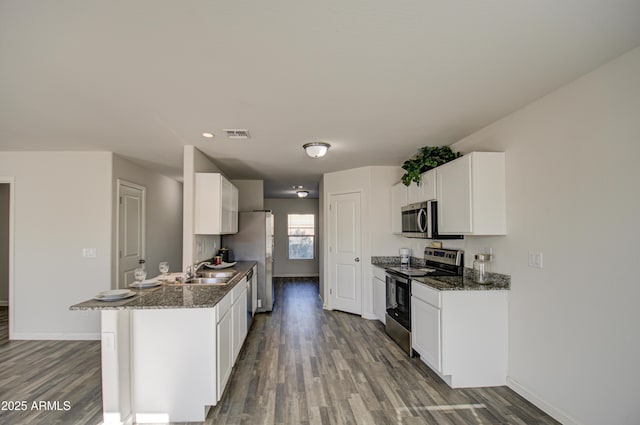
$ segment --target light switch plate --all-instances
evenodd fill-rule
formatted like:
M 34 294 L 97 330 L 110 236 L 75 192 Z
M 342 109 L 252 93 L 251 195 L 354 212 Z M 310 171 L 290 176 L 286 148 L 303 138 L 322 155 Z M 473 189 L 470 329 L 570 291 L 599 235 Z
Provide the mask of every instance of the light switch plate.
M 83 248 L 82 253 L 84 258 L 96 258 L 97 254 L 96 252 L 96 248 Z
M 542 269 L 543 267 L 543 253 L 539 252 L 529 252 L 528 255 L 528 266 L 534 268 L 538 268 Z

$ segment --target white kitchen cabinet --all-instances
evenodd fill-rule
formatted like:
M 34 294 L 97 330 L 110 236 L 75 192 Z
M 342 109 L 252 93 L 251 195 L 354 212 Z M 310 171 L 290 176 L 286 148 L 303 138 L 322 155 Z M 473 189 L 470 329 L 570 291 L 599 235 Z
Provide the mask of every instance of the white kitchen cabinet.
M 220 173 L 196 173 L 195 186 L 195 209 L 194 213 L 196 234 L 226 234 L 237 233 L 238 223 L 238 192 L 236 187 Z
M 233 295 L 230 291 L 221 301 L 218 305 L 217 320 L 217 338 L 216 342 L 217 364 L 217 402 L 221 399 L 222 395 L 230 376 L 234 362 L 233 343 L 233 313 L 232 309 L 233 301 Z
M 412 281 L 412 347 L 420 356 L 421 360 L 439 374 L 446 383 L 453 388 L 491 386 L 506 385 L 507 367 L 507 303 L 508 291 L 498 290 L 461 290 L 439 291 L 416 281 Z
M 232 345 L 233 347 L 233 363 L 236 360 L 247 334 L 247 291 L 246 278 L 245 278 L 232 289 L 234 299 L 234 303 L 232 307 L 233 323 Z
M 441 311 L 438 303 L 430 303 L 418 294 L 412 294 L 411 307 L 411 320 L 413 325 L 412 342 L 412 348 L 420 354 L 422 360 L 436 371 L 441 373 L 441 337 L 440 333 L 441 329 L 440 316 Z M 424 287 L 426 291 L 432 291 L 436 293 L 436 297 L 439 301 L 439 296 L 438 291 Z
M 437 190 L 436 185 L 437 177 L 436 172 L 436 168 L 431 170 L 427 171 L 421 175 L 421 184 L 420 182 L 421 190 L 421 197 L 423 202 L 436 199 L 436 194 Z
M 438 229 L 441 234 L 483 235 L 506 235 L 505 156 L 503 152 L 473 152 L 441 166 L 437 168 L 437 187 Z
M 407 204 L 421 203 L 430 200 L 436 199 L 436 170 L 432 169 L 421 174 L 420 183 L 412 182 L 407 188 Z
M 386 309 L 386 278 L 384 269 L 376 266 L 372 266 L 372 277 L 373 299 L 373 310 L 375 317 L 383 323 L 385 323 L 386 315 L 385 317 Z
M 393 186 L 392 185 L 391 194 L 391 217 L 392 221 L 391 225 L 392 233 L 397 234 L 402 233 L 402 221 L 401 208 L 408 204 L 407 199 L 407 186 L 400 182 Z

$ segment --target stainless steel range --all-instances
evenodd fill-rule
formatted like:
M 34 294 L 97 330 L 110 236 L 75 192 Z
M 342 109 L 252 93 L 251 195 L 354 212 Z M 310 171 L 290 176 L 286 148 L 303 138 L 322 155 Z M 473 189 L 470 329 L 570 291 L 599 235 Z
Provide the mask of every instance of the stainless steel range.
M 411 341 L 411 279 L 416 277 L 435 276 L 462 276 L 464 268 L 464 251 L 436 248 L 425 248 L 424 253 L 425 267 L 420 268 L 400 267 L 391 267 L 386 269 L 386 332 L 402 349 L 412 356 Z

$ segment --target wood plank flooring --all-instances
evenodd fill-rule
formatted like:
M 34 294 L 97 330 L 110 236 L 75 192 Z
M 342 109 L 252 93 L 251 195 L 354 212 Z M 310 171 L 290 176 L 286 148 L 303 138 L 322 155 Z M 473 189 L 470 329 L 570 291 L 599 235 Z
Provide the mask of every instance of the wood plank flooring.
M 278 279 L 276 283 L 276 303 L 273 313 L 257 315 L 234 370 L 224 397 L 209 413 L 205 425 L 246 424 L 378 424 L 411 425 L 420 424 L 465 425 L 509 424 L 520 425 L 545 425 L 558 423 L 506 387 L 452 390 L 418 359 L 410 359 L 387 337 L 381 323 L 340 312 L 323 310 L 318 295 L 318 279 Z M 70 411 L 0 411 L 0 424 L 101 424 L 100 342 L 50 341 L 7 341 L 7 312 L 0 308 L 0 401 L 20 400 L 71 401 Z
M 323 310 L 318 295 L 317 280 L 287 279 L 276 283 L 276 304 L 273 313 L 257 315 L 223 399 L 208 415 L 206 424 L 441 424 L 445 425 L 516 424 L 538 425 L 558 423 L 507 387 L 452 390 L 418 359 L 411 359 L 386 335 L 382 323 L 341 312 Z
M 102 422 L 102 404 L 100 354 L 100 343 L 96 341 L 8 341 L 8 311 L 4 307 L 0 312 L 0 425 L 45 424 L 59 425 L 76 424 L 96 425 Z M 26 410 L 12 410 L 8 403 L 26 401 Z M 70 403 L 65 411 L 65 401 Z M 40 402 L 52 402 L 42 406 Z

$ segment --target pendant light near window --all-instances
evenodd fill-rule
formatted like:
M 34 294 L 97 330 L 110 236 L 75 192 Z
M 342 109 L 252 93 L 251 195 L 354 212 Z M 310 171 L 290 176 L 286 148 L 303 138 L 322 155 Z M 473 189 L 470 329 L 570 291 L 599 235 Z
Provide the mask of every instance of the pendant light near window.
M 300 190 L 296 192 L 298 197 L 301 198 L 306 198 L 309 194 L 309 192 L 304 190 Z
M 302 146 L 306 150 L 307 155 L 313 158 L 319 158 L 324 156 L 327 152 L 331 145 L 327 143 L 323 142 L 310 142 L 312 143 L 307 143 Z

